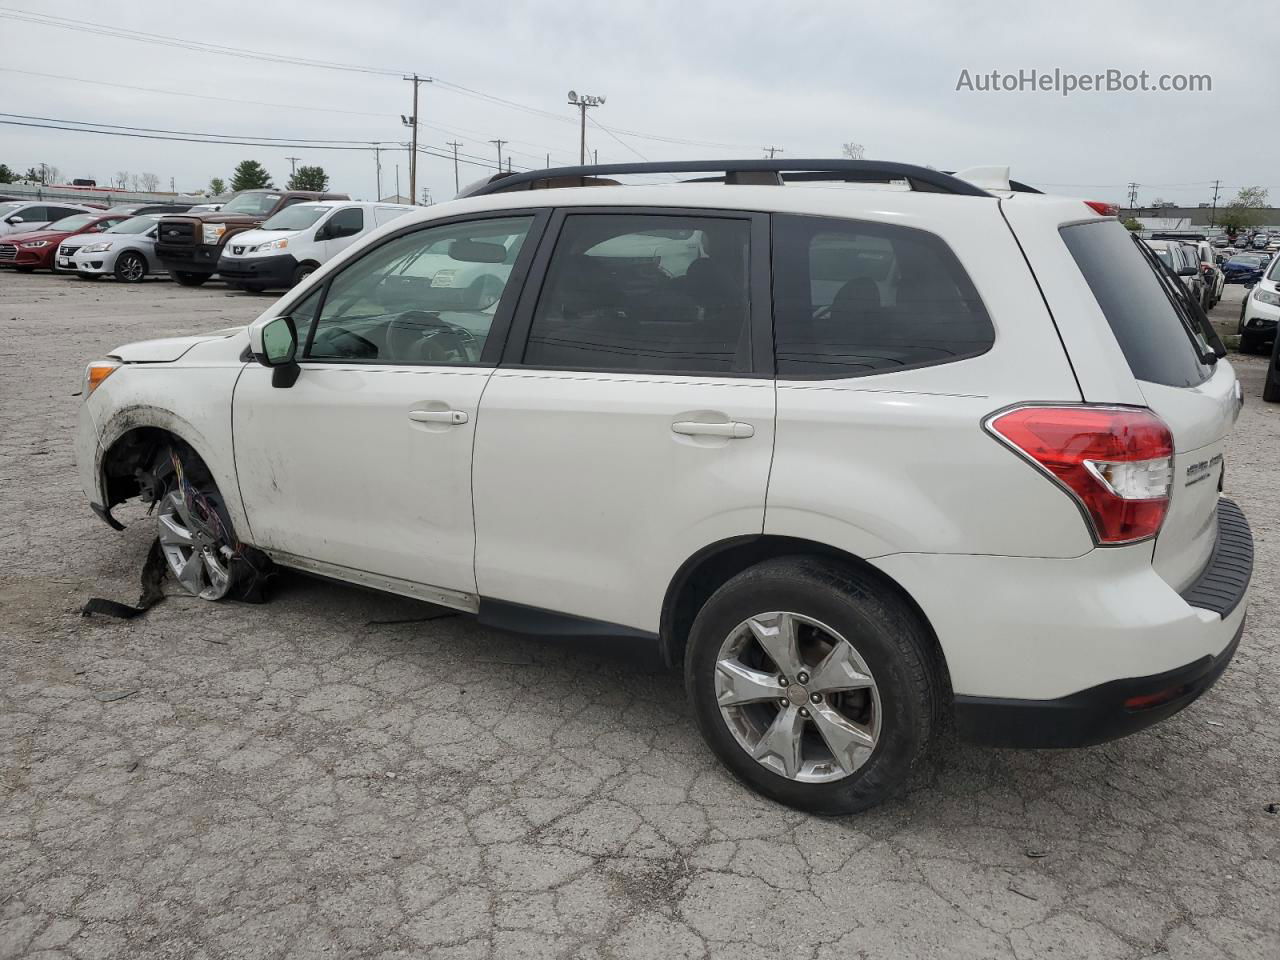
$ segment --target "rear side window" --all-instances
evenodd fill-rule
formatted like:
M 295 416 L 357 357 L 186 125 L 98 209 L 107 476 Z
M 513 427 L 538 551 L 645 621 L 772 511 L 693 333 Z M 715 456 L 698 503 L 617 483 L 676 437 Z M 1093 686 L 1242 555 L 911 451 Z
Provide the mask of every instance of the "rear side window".
M 849 378 L 956 361 L 985 353 L 995 341 L 992 323 L 970 279 L 942 239 L 920 230 L 884 224 L 810 217 L 775 216 L 773 229 L 775 342 L 778 377 Z
M 565 217 L 533 318 L 524 356 L 525 364 L 556 368 L 671 373 L 732 373 L 750 369 L 750 300 L 749 293 L 750 221 L 745 219 L 637 214 L 576 214 Z
M 1062 227 L 1060 233 L 1107 320 L 1136 379 L 1176 387 L 1196 386 L 1209 378 L 1212 369 L 1203 362 L 1201 352 L 1151 266 L 1135 246 L 1129 232 L 1116 221 L 1104 220 Z

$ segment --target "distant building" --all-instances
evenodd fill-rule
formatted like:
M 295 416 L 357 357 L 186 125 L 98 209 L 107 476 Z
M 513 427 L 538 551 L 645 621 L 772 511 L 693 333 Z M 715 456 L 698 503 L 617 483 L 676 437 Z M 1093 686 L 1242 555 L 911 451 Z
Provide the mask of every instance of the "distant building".
M 413 203 L 412 198 L 397 194 L 383 198 L 378 202 L 406 205 L 412 205 Z
M 1122 208 L 1120 214 L 1121 220 L 1133 217 L 1144 223 L 1147 219 L 1169 220 L 1185 220 L 1190 227 L 1206 227 L 1210 225 L 1212 216 L 1214 225 L 1220 224 L 1220 214 L 1226 204 L 1221 204 L 1215 209 L 1203 205 L 1194 207 L 1154 207 Z M 1258 208 L 1259 226 L 1280 226 L 1280 207 Z M 1179 229 L 1161 226 L 1152 229 Z

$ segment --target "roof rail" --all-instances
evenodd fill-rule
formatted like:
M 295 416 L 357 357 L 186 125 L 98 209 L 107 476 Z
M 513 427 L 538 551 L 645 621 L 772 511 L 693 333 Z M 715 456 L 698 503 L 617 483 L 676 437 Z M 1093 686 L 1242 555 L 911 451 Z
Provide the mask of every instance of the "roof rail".
M 880 183 L 905 180 L 913 191 L 984 197 L 992 196 L 977 186 L 941 172 L 912 164 L 861 160 L 823 159 L 752 159 L 748 160 L 681 161 L 607 164 L 552 168 L 514 173 L 499 173 L 463 189 L 457 196 L 470 197 L 520 190 L 575 186 L 613 185 L 617 182 L 604 179 L 615 175 L 640 174 L 719 173 L 718 177 L 695 178 L 695 182 L 758 183 L 780 185 L 786 182 L 834 181 L 839 182 Z

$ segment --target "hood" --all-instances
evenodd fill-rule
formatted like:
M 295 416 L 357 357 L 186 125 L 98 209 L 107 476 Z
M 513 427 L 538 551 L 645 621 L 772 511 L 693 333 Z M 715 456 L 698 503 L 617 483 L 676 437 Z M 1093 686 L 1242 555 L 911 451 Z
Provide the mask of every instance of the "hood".
M 144 341 L 128 344 L 111 351 L 107 356 L 129 363 L 162 363 L 176 361 L 198 344 L 214 340 L 227 339 L 243 332 L 245 327 L 233 327 L 205 334 Z
M 4 243 L 22 243 L 36 240 L 57 241 L 76 234 L 71 232 L 59 231 L 52 232 L 44 230 L 37 230 L 28 232 L 4 234 Z

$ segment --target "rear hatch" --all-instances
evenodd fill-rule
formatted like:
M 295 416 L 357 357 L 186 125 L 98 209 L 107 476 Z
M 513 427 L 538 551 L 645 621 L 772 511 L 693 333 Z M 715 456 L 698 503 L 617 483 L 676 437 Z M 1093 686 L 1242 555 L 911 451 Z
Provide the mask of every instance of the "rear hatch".
M 1235 373 L 1228 361 L 1215 357 L 1196 316 L 1176 297 L 1176 278 L 1160 276 L 1119 222 L 1109 219 L 1062 226 L 1061 235 L 1111 329 L 1147 405 L 1166 422 L 1173 436 L 1174 456 L 1169 509 L 1154 546 L 1153 567 L 1175 590 L 1183 591 L 1208 565 L 1217 537 L 1217 510 L 1223 475 L 1225 441 L 1239 411 Z M 1088 402 L 1114 402 L 1115 397 L 1085 393 Z

